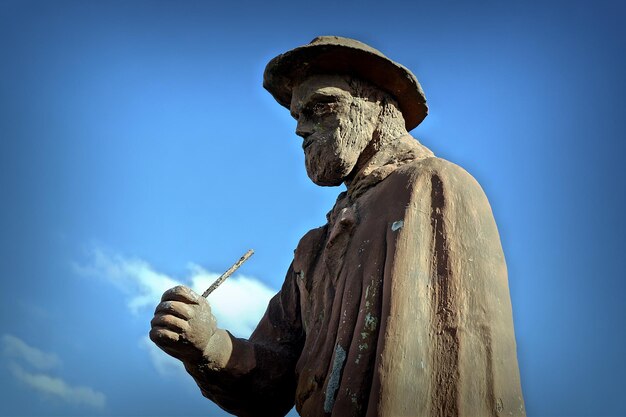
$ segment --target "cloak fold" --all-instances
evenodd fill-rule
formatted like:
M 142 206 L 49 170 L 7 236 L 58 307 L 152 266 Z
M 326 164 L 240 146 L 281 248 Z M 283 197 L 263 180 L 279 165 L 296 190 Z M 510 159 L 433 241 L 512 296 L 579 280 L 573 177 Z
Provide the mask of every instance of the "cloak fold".
M 478 183 L 460 167 L 437 158 L 427 158 L 405 172 L 408 183 L 413 184 L 409 204 L 405 212 L 404 225 L 392 244 L 395 248 L 387 298 L 389 302 L 383 359 L 379 367 L 381 382 L 379 416 L 472 416 L 525 415 L 518 368 L 506 266 L 496 225 L 488 202 Z

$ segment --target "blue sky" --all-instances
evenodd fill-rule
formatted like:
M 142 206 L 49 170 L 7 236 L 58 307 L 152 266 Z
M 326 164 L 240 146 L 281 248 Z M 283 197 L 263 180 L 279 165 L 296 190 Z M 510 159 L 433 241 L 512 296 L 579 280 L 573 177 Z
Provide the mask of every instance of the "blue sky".
M 626 7 L 619 2 L 383 2 L 241 2 L 46 2 L 1 0 L 0 5 L 0 273 L 3 289 L 0 310 L 0 383 L 3 387 L 1 416 L 220 416 L 226 414 L 202 397 L 189 377 L 146 341 L 151 314 L 160 292 L 178 281 L 201 289 L 251 247 L 257 254 L 211 298 L 220 323 L 242 336 L 249 333 L 282 281 L 297 242 L 306 231 L 321 224 L 340 189 L 315 187 L 306 176 L 294 121 L 261 86 L 264 66 L 272 57 L 325 33 L 352 37 L 367 42 L 415 72 L 429 100 L 430 114 L 412 133 L 437 154 L 466 168 L 483 186 L 492 204 L 507 259 L 523 389 L 529 416 L 626 416 L 623 388 L 626 360 L 624 253 L 626 249 L 624 164 L 626 114 Z

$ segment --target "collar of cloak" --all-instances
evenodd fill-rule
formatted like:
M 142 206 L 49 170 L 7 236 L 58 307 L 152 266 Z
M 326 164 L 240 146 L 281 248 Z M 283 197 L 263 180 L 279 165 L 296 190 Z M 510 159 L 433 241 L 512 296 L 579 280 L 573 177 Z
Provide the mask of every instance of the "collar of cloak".
M 377 152 L 357 174 L 346 191 L 340 193 L 334 207 L 326 216 L 329 223 L 334 223 L 337 217 L 343 208 L 354 204 L 359 197 L 386 178 L 401 166 L 413 161 L 417 159 L 421 159 L 434 156 L 432 152 L 411 136 L 407 134 L 395 140 L 392 144 Z

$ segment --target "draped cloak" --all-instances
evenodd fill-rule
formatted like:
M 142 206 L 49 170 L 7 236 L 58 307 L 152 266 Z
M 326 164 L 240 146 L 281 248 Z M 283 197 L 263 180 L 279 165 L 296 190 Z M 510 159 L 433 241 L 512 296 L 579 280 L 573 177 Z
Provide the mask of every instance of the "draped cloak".
M 209 366 L 187 367 L 205 395 L 232 414 L 243 416 L 283 416 L 295 405 L 301 416 L 395 416 L 457 416 L 476 417 L 525 415 L 519 376 L 506 266 L 492 210 L 480 186 L 465 170 L 426 151 L 421 156 L 403 160 L 394 159 L 359 178 L 338 199 L 324 226 L 309 231 L 300 241 L 281 290 L 270 302 L 268 309 L 249 340 L 232 337 L 233 352 L 227 365 L 219 370 Z

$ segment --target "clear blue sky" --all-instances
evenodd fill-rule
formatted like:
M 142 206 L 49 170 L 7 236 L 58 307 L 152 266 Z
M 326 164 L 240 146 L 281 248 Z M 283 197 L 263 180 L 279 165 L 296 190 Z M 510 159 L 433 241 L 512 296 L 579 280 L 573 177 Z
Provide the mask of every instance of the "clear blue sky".
M 0 272 L 3 300 L 0 304 L 0 416 L 223 416 L 223 412 L 202 397 L 190 378 L 145 343 L 155 296 L 170 283 L 181 282 L 200 288 L 252 247 L 257 253 L 215 300 L 217 318 L 243 335 L 254 326 L 270 293 L 279 288 L 300 235 L 322 223 L 340 189 L 315 187 L 305 175 L 299 139 L 289 114 L 262 89 L 262 70 L 270 58 L 322 34 L 342 35 L 365 41 L 415 72 L 429 100 L 430 114 L 412 133 L 437 154 L 466 168 L 483 186 L 492 204 L 507 259 L 523 389 L 529 416 L 626 416 L 623 388 L 626 365 L 625 183 L 624 162 L 626 131 L 626 6 L 621 2 L 522 2 L 492 1 L 470 2 L 264 2 L 136 1 L 128 2 L 0 1 Z

